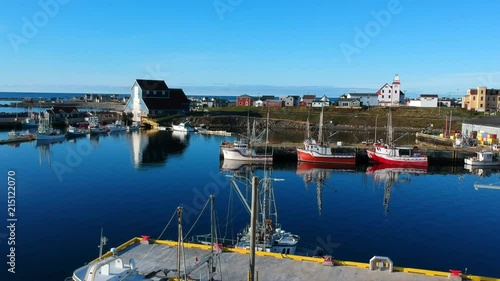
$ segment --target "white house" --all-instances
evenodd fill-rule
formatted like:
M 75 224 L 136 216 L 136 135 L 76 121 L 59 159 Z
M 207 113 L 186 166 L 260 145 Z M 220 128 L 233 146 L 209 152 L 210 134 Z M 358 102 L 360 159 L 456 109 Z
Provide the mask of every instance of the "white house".
M 329 107 L 331 103 L 327 96 L 325 94 L 321 99 L 312 101 L 312 107 Z
M 420 95 L 421 105 L 421 107 L 430 107 L 434 108 L 438 106 L 438 95 L 425 94 L 421 94 L 423 95 Z
M 370 107 L 371 106 L 377 106 L 378 104 L 378 95 L 375 93 L 348 93 L 347 96 L 348 99 L 358 99 L 361 103 L 361 105 Z
M 378 104 L 382 106 L 398 106 L 404 102 L 404 94 L 401 90 L 400 79 L 398 75 L 396 74 L 393 81 L 392 86 L 387 83 L 383 86 L 377 92 L 378 100 Z

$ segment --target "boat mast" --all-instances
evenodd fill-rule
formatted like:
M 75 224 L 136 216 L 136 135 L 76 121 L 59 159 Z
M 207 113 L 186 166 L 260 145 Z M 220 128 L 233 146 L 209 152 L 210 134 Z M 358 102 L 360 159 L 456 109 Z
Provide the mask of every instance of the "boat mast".
M 321 108 L 321 112 L 319 121 L 319 125 L 318 140 L 320 143 L 320 145 L 323 141 L 323 131 L 322 133 L 323 127 L 323 107 L 324 109 L 323 105 Z
M 387 141 L 386 139 L 387 144 L 392 145 L 393 143 L 393 136 L 392 119 L 392 112 L 390 106 L 389 108 L 388 116 L 387 127 Z
M 182 215 L 182 207 L 178 207 L 177 209 L 178 217 L 178 239 L 177 258 L 177 280 L 181 280 L 180 278 L 180 274 L 181 266 L 180 268 L 181 257 L 181 253 L 182 233 L 182 221 L 181 223 Z
M 103 228 L 101 228 L 100 242 L 99 249 L 99 260 L 101 260 L 102 256 L 103 246 L 106 245 L 107 239 L 107 238 L 103 236 Z

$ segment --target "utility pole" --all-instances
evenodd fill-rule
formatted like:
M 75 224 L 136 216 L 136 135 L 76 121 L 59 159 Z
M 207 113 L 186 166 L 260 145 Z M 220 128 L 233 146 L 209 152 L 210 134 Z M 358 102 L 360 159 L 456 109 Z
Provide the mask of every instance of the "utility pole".
M 250 268 L 249 277 L 248 281 L 255 281 L 255 254 L 256 234 L 257 204 L 258 188 L 259 178 L 253 175 L 252 180 L 252 199 L 251 218 L 250 229 L 251 227 L 250 238 L 250 260 L 249 264 Z

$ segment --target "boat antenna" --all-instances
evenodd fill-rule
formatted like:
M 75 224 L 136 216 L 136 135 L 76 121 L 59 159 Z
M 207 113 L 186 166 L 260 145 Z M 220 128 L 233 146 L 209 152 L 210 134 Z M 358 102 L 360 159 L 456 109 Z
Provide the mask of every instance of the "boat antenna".
M 103 246 L 107 244 L 105 243 L 109 240 L 107 238 L 103 236 L 103 228 L 101 227 L 100 241 L 100 245 L 98 246 L 99 250 L 99 260 L 103 259 L 102 258 L 102 256 Z
M 322 133 L 323 129 L 323 112 L 324 108 L 322 104 L 321 111 L 321 113 L 319 121 L 319 125 L 318 140 L 320 143 L 321 145 L 323 142 L 323 131 Z

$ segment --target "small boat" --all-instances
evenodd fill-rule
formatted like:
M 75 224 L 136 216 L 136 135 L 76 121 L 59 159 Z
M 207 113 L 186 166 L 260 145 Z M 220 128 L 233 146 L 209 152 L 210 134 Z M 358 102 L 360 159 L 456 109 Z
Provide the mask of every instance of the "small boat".
M 173 131 L 184 132 L 194 132 L 196 131 L 194 127 L 193 128 L 189 122 L 182 122 L 184 123 L 180 123 L 177 125 L 172 125 L 172 127 Z
M 266 154 L 268 153 L 257 153 L 255 149 L 250 146 L 248 140 L 237 140 L 233 142 L 222 142 L 220 148 L 222 152 L 224 160 L 234 160 L 256 162 L 273 162 L 273 157 L 272 153 Z
M 235 140 L 234 142 L 229 142 L 223 141 L 220 146 L 220 149 L 222 153 L 224 160 L 233 160 L 255 162 L 264 162 L 269 163 L 273 161 L 273 155 L 272 151 L 268 153 L 267 143 L 268 143 L 267 137 L 269 122 L 269 111 L 267 117 L 266 140 L 266 146 L 263 152 L 258 152 L 251 144 L 258 139 L 255 135 L 255 121 L 254 124 L 254 128 L 252 133 L 250 136 L 250 125 L 248 119 L 248 131 L 247 136 L 243 137 L 239 140 Z
M 126 131 L 130 132 L 135 131 L 136 131 L 140 130 L 140 126 L 141 127 L 139 123 L 134 121 L 131 125 L 127 126 L 126 127 Z
M 127 131 L 127 127 L 123 125 L 123 123 L 119 120 L 118 120 L 113 123 L 106 125 L 106 126 L 109 130 L 110 133 L 123 132 Z
M 85 136 L 89 133 L 89 130 L 84 127 L 77 127 L 69 126 L 66 132 L 67 137 L 69 138 L 73 138 Z
M 23 120 L 21 124 L 23 128 L 27 128 L 26 129 L 30 128 L 34 128 L 38 127 L 38 124 L 34 114 L 33 111 L 32 107 L 30 107 L 28 111 L 28 117 Z
M 393 133 L 392 122 L 392 115 L 389 107 L 387 130 L 387 144 L 376 142 L 373 150 L 367 149 L 366 151 L 369 159 L 377 163 L 396 165 L 413 166 L 428 166 L 428 160 L 427 156 L 417 151 L 413 148 L 409 147 L 397 146 L 393 143 L 392 137 Z
M 41 117 L 40 122 L 36 136 L 37 140 L 62 140 L 66 138 L 65 134 L 64 134 L 59 130 L 52 128 L 50 117 L 49 113 L 45 112 L 46 113 L 41 113 Z
M 323 141 L 322 133 L 323 127 L 323 107 L 322 107 L 319 124 L 318 141 L 314 139 L 309 137 L 309 120 L 308 118 L 306 128 L 308 136 L 304 142 L 304 148 L 297 148 L 297 157 L 299 162 L 323 163 L 342 164 L 356 164 L 356 152 L 344 153 L 332 153 L 332 149 L 328 143 Z
M 93 116 L 91 113 L 90 116 L 85 118 L 89 125 L 88 128 L 91 135 L 93 135 L 104 134 L 109 132 L 109 128 L 105 126 L 101 126 L 99 122 L 99 120 L 97 116 Z
M 263 179 L 258 182 L 258 190 L 260 206 L 258 208 L 259 212 L 255 211 L 255 215 L 259 218 L 256 224 L 255 235 L 255 250 L 266 252 L 284 254 L 295 254 L 297 249 L 297 245 L 300 239 L 298 235 L 283 230 L 278 222 L 278 218 L 273 187 L 271 182 L 279 180 L 271 178 L 266 169 Z M 249 250 L 251 243 L 251 234 L 252 230 L 248 224 L 238 236 L 237 243 L 233 246 L 237 249 L 242 249 Z M 242 193 L 234 177 L 232 179 L 233 186 L 238 190 L 239 197 Z M 244 204 L 247 212 L 252 213 L 248 203 Z M 246 202 L 245 198 L 241 197 L 240 199 Z
M 464 160 L 465 165 L 476 166 L 500 166 L 500 161 L 494 157 L 495 155 L 493 152 L 489 151 L 477 151 L 475 156 L 466 157 Z

